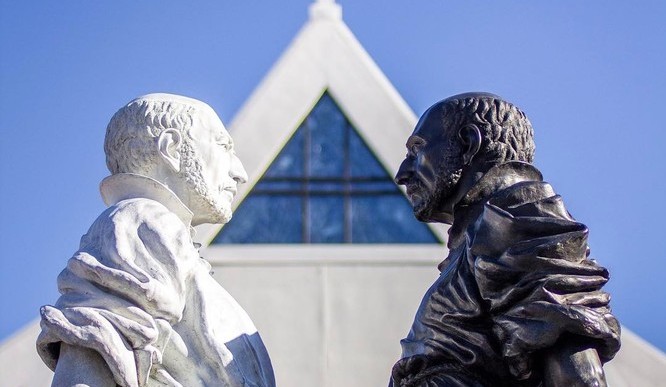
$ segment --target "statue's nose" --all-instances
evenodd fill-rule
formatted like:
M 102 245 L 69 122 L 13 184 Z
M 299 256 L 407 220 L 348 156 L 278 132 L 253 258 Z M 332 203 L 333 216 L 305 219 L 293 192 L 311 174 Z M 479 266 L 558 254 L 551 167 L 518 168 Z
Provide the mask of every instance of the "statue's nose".
M 413 173 L 413 161 L 408 158 L 406 158 L 401 164 L 394 178 L 394 182 L 399 185 L 406 185 L 409 179 Z
M 247 173 L 244 168 L 239 158 L 234 154 L 232 158 L 231 166 L 229 174 L 238 184 L 242 184 L 247 182 L 248 178 Z

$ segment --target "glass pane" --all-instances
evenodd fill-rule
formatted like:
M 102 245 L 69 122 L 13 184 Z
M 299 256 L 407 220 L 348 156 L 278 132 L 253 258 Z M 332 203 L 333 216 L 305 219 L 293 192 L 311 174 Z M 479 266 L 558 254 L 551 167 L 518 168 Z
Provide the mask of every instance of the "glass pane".
M 350 151 L 351 177 L 387 177 L 388 174 L 353 127 L 350 127 L 350 137 L 349 141 Z
M 329 193 L 333 193 L 342 194 L 344 189 L 344 185 L 345 183 L 341 181 L 337 182 L 332 181 L 324 182 L 310 181 L 308 184 L 308 191 L 314 193 L 322 193 L 324 192 Z
M 303 168 L 304 136 L 302 127 L 299 128 L 285 146 L 273 162 L 267 171 L 264 176 L 271 177 L 301 177 L 304 175 Z
M 375 196 L 371 195 L 357 196 L 352 197 L 352 243 L 438 243 L 437 239 L 425 224 L 416 220 L 411 206 L 405 197 L 401 194 Z
M 252 195 L 245 199 L 241 205 L 235 212 L 232 219 L 214 239 L 213 244 L 224 243 L 302 243 L 302 198 L 294 195 L 262 195 Z
M 272 193 L 282 192 L 283 193 L 294 193 L 303 190 L 303 183 L 300 181 L 286 181 L 282 180 L 272 181 L 261 180 L 253 189 L 253 192 Z
M 313 196 L 309 199 L 310 235 L 310 243 L 340 243 L 344 242 L 344 199 L 340 196 Z
M 386 179 L 382 181 L 371 181 L 351 182 L 351 188 L 354 193 L 362 192 L 384 193 L 389 194 L 399 194 L 400 192 L 396 184 L 388 179 Z
M 305 121 L 305 124 L 310 131 L 309 164 L 309 175 L 317 177 L 327 177 L 342 176 L 344 172 L 344 146 L 345 132 L 347 125 L 346 119 L 338 107 L 329 95 L 325 93 Z

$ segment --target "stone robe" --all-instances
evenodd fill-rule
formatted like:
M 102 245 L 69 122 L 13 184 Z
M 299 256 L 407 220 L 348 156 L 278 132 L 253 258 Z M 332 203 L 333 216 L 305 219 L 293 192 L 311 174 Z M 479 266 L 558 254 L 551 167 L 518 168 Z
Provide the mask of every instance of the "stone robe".
M 619 349 L 619 324 L 610 311 L 608 294 L 600 290 L 610 277 L 607 270 L 588 258 L 587 227 L 573 219 L 564 207 L 562 200 L 534 167 L 526 163 L 512 162 L 496 166 L 487 172 L 455 208 L 454 221 L 449 231 L 449 256 L 440 266 L 441 274 L 424 296 L 408 336 L 400 342 L 403 349 L 402 359 L 394 366 L 392 380 L 393 386 L 538 386 L 541 381 L 541 354 L 567 338 L 574 338 L 596 349 L 602 362 L 610 360 Z
M 102 194 L 109 208 L 101 214 L 81 240 L 80 247 L 57 279 L 61 296 L 54 306 L 44 306 L 41 311 L 42 331 L 37 342 L 38 352 L 48 366 L 55 371 L 61 343 L 93 349 L 100 354 L 111 371 L 117 384 L 124 387 L 153 386 L 275 386 L 273 373 L 268 355 L 257 330 L 244 310 L 212 277 L 210 264 L 200 257 L 192 241 L 190 222 L 193 215 L 170 190 L 155 180 L 133 174 L 118 174 L 106 178 L 101 185 Z

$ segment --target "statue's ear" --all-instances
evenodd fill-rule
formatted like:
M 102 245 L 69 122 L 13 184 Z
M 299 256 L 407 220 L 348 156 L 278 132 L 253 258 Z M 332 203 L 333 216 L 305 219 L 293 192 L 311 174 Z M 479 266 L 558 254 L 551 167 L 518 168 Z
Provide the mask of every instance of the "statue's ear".
M 157 144 L 158 146 L 158 152 L 160 156 L 170 167 L 175 172 L 180 172 L 181 159 L 180 146 L 182 142 L 181 134 L 178 130 L 170 128 L 162 131 L 158 138 Z
M 464 165 L 469 165 L 474 157 L 479 151 L 481 147 L 482 140 L 481 133 L 478 127 L 472 123 L 461 128 L 458 134 L 462 144 L 462 157 Z

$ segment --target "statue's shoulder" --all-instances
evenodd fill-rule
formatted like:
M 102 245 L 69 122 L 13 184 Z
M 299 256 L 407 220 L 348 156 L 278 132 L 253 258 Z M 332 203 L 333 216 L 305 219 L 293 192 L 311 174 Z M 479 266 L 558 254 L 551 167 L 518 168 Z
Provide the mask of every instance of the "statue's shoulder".
M 506 188 L 494 194 L 488 201 L 489 204 L 508 210 L 514 207 L 530 203 L 536 203 L 558 195 L 550 184 L 544 181 L 521 181 Z
M 587 227 L 573 218 L 566 209 L 562 197 L 556 193 L 550 184 L 542 181 L 521 181 L 498 192 L 486 202 L 478 217 L 467 230 L 470 249 L 475 255 L 499 256 L 512 247 L 520 246 L 531 241 L 539 241 L 543 242 L 551 238 L 555 240 L 565 234 L 570 238 L 580 239 L 581 248 L 586 248 Z
M 171 238 L 188 238 L 189 230 L 176 214 L 168 209 L 165 205 L 158 201 L 146 198 L 132 198 L 120 201 L 110 206 L 100 214 L 87 232 L 86 236 L 108 236 L 112 234 L 117 236 L 130 234 L 134 235 L 141 230 L 147 230 Z
M 486 206 L 491 206 L 496 209 L 500 209 L 514 217 L 529 217 L 554 218 L 571 221 L 575 221 L 568 212 L 562 198 L 555 190 L 552 185 L 543 180 L 541 173 L 534 166 L 524 163 L 509 163 L 511 167 L 520 166 L 522 170 L 518 173 L 520 180 L 497 191 L 492 195 L 486 203 Z

